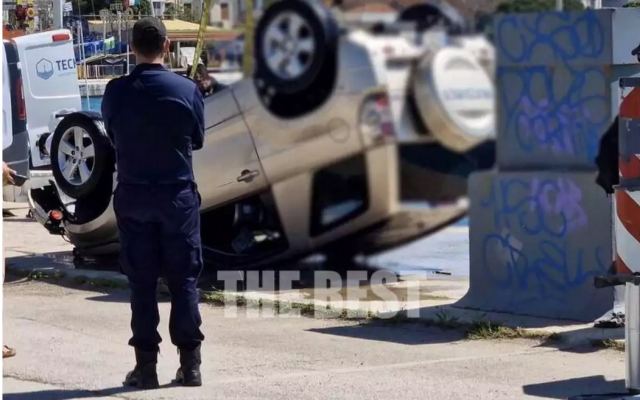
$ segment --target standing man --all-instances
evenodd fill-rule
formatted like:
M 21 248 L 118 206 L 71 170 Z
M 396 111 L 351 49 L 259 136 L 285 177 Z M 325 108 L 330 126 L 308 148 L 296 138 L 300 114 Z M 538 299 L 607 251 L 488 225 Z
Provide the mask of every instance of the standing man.
M 202 256 L 200 234 L 199 198 L 192 168 L 192 151 L 203 147 L 203 98 L 195 83 L 164 68 L 163 59 L 170 46 L 163 23 L 157 18 L 144 18 L 135 23 L 132 34 L 132 48 L 138 64 L 130 75 L 112 81 L 107 85 L 102 104 L 102 112 L 107 132 L 115 146 L 118 185 L 114 195 L 114 208 L 118 222 L 121 248 L 121 266 L 129 280 L 131 291 L 132 328 L 133 336 L 128 343 L 135 348 L 136 366 L 126 377 L 124 384 L 146 389 L 159 387 L 156 371 L 157 355 L 161 338 L 157 331 L 159 316 L 156 292 L 158 278 L 162 272 L 167 280 L 171 296 L 171 309 L 169 327 L 172 343 L 178 347 L 181 362 L 175 380 L 185 386 L 200 386 L 201 343 L 204 337 L 200 330 L 201 320 L 198 308 L 197 280 L 202 269 Z

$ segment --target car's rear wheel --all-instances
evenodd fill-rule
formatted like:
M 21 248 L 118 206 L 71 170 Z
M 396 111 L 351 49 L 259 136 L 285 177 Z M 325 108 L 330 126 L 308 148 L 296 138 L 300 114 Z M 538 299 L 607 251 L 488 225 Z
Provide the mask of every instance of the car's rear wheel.
M 67 195 L 77 199 L 87 196 L 94 191 L 106 173 L 111 174 L 113 170 L 112 150 L 102 123 L 97 123 L 85 116 L 77 115 L 71 115 L 62 120 L 56 130 L 53 137 L 51 147 L 52 171 L 59 188 Z
M 334 86 L 336 75 L 336 56 L 338 37 L 338 27 L 330 12 L 318 2 L 311 0 L 281 0 L 266 10 L 256 29 L 255 52 L 256 66 L 254 74 L 254 80 L 260 98 L 265 106 L 276 115 L 286 118 L 292 118 L 312 110 L 322 104 L 329 96 Z

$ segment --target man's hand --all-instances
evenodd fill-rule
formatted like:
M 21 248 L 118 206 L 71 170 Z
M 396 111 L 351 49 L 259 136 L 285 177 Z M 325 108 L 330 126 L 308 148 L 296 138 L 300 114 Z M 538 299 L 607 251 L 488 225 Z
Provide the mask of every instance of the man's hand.
M 10 168 L 4 161 L 3 163 L 3 185 L 14 185 L 15 183 L 12 175 L 16 172 Z

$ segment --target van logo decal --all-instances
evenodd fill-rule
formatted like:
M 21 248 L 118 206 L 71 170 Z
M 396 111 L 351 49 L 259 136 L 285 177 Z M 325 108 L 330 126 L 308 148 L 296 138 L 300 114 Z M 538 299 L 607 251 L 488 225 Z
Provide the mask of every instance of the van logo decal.
M 54 72 L 53 68 L 53 64 L 50 60 L 43 58 L 36 63 L 36 73 L 38 77 L 45 80 L 49 79 L 53 74 Z

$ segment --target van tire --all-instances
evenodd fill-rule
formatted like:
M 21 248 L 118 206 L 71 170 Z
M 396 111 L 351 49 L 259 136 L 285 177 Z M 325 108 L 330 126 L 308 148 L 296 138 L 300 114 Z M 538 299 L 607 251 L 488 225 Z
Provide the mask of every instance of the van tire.
M 316 108 L 328 98 L 333 88 L 336 77 L 336 56 L 339 32 L 338 26 L 330 11 L 319 2 L 311 0 L 281 0 L 267 9 L 258 24 L 255 35 L 255 62 L 254 80 L 260 99 L 267 108 L 279 116 L 293 118 Z M 297 32 L 290 29 L 293 24 L 299 27 Z M 276 61 L 281 56 L 280 62 Z
M 52 171 L 58 186 L 65 194 L 76 199 L 84 197 L 92 193 L 100 183 L 105 174 L 111 175 L 114 170 L 114 153 L 113 148 L 108 138 L 103 124 L 83 114 L 71 114 L 63 119 L 55 130 L 51 146 L 51 161 Z M 72 181 L 63 173 L 62 167 L 71 156 L 64 153 L 65 150 L 61 151 L 61 145 L 63 138 L 68 139 L 73 133 L 73 129 L 79 129 L 83 131 L 82 147 L 73 141 L 77 151 L 78 147 L 85 149 L 93 146 L 93 157 L 83 161 L 89 170 L 89 176 L 81 176 L 78 166 L 72 177 Z

